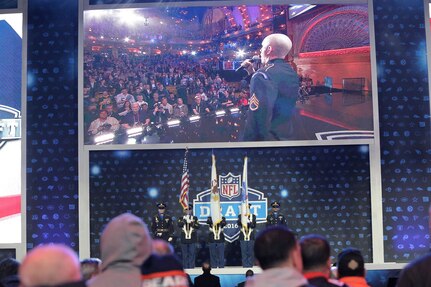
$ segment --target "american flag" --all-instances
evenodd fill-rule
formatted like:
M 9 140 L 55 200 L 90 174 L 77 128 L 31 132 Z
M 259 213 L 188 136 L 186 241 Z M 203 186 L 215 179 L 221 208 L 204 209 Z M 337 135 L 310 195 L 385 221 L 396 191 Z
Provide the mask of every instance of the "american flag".
M 183 170 L 181 180 L 181 185 L 179 201 L 183 208 L 184 209 L 188 208 L 188 199 L 189 185 L 190 185 L 188 172 L 187 161 L 187 149 L 184 156 Z

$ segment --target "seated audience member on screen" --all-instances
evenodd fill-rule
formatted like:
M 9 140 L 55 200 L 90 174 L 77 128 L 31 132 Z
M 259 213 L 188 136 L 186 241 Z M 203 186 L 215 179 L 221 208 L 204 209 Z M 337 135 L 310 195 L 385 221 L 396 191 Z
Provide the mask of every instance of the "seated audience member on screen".
M 107 111 L 103 110 L 102 109 L 99 113 L 99 117 L 90 124 L 90 126 L 88 130 L 89 134 L 93 135 L 97 135 L 105 133 L 114 132 L 118 130 L 119 128 L 119 124 L 118 120 L 113 117 L 108 117 L 108 115 Z
M 128 128 L 143 126 L 147 126 L 150 122 L 150 114 L 147 112 L 143 111 L 140 107 L 139 103 L 136 102 L 131 105 L 132 112 L 129 113 L 123 118 L 122 123 L 123 128 L 130 129 Z

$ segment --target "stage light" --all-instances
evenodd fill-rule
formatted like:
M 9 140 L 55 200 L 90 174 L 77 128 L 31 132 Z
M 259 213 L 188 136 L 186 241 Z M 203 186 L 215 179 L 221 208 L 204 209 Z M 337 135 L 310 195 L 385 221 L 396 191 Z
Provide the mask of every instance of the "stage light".
M 237 57 L 242 58 L 245 56 L 245 51 L 243 50 L 238 50 L 237 53 Z
M 122 9 L 118 11 L 118 20 L 117 18 L 118 23 L 123 24 L 130 26 L 135 26 L 141 22 L 144 22 L 144 18 L 138 14 L 137 14 L 135 9 Z
M 231 114 L 235 114 L 239 113 L 240 109 L 237 107 L 232 107 L 231 109 L 230 107 L 230 112 Z
M 226 113 L 226 111 L 224 110 L 219 110 L 215 112 L 216 116 L 217 117 L 221 117 L 225 115 Z
M 194 115 L 189 117 L 189 122 L 192 123 L 196 122 L 200 120 L 200 116 L 198 115 Z
M 112 142 L 115 136 L 115 134 L 113 133 L 109 133 L 107 134 L 103 134 L 96 137 L 94 139 L 95 144 L 98 145 Z
M 124 40 L 126 43 L 130 41 L 131 40 L 127 37 L 126 36 Z
M 192 51 L 191 54 L 191 55 L 195 56 L 196 55 L 196 51 Z
M 136 135 L 141 135 L 143 130 L 143 128 L 141 127 L 133 127 L 135 128 L 131 128 L 127 130 L 127 133 L 129 137 L 138 136 Z
M 180 120 L 178 119 L 172 119 L 174 120 L 169 120 L 167 123 L 168 127 L 176 127 L 180 125 Z
M 108 15 L 107 11 L 103 10 L 92 10 L 88 11 L 85 11 L 86 17 L 88 17 L 88 19 L 99 19 L 103 17 Z

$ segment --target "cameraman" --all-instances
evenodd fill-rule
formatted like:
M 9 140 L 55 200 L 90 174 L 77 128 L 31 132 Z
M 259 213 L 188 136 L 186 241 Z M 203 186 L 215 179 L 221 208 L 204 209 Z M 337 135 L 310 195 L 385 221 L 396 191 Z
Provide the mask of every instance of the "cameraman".
M 154 109 L 153 114 L 156 118 L 156 122 L 163 122 L 163 123 L 167 122 L 168 119 L 170 119 L 173 113 L 173 109 L 172 105 L 169 104 L 166 97 L 162 97 L 162 98 L 161 102 L 158 102 L 154 104 Z

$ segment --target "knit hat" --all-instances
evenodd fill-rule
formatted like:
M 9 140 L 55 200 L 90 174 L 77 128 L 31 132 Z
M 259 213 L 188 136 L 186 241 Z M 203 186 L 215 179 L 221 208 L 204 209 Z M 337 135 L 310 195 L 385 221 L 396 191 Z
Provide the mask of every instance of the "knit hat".
M 146 286 L 157 287 L 169 286 L 172 287 L 188 287 L 189 285 L 188 277 L 184 270 L 182 265 L 175 255 L 168 255 L 160 256 L 153 254 L 145 261 L 141 267 L 141 271 L 142 287 L 148 287 Z
M 364 260 L 360 250 L 353 248 L 349 248 L 343 250 L 338 256 L 337 268 L 338 276 L 339 278 L 351 276 L 361 276 L 361 277 L 365 276 Z

